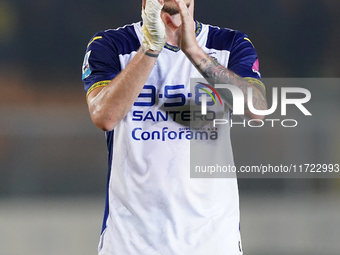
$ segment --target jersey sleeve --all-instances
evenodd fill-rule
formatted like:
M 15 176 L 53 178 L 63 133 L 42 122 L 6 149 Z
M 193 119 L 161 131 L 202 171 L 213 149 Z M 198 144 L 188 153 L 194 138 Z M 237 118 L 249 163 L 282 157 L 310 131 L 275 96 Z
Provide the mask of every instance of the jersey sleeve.
M 238 75 L 246 79 L 255 83 L 259 86 L 263 88 L 264 94 L 266 90 L 265 86 L 262 81 L 260 72 L 259 67 L 259 62 L 257 54 L 255 48 L 253 44 L 246 34 L 240 33 L 242 32 L 237 32 L 234 39 L 230 53 L 228 65 L 228 69 L 229 69 Z
M 82 69 L 82 79 L 84 84 L 84 88 L 87 96 L 92 91 L 96 88 L 107 85 L 110 81 L 118 75 L 121 70 L 120 62 L 118 55 L 118 50 L 114 43 L 110 43 L 103 33 L 98 33 L 91 39 L 87 47 Z

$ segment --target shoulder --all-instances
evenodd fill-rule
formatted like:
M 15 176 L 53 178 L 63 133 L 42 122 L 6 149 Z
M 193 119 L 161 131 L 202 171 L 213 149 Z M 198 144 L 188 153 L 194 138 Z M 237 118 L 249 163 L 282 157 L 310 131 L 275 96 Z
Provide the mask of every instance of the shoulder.
M 109 51 L 113 51 L 119 54 L 128 54 L 132 52 L 137 50 L 140 46 L 140 41 L 138 35 L 140 28 L 140 21 L 139 23 L 135 23 L 123 26 L 116 29 L 110 29 L 103 31 L 97 33 L 92 37 L 87 46 L 89 50 L 98 49 L 105 49 Z
M 244 41 L 248 36 L 240 31 L 231 29 L 229 28 L 221 28 L 216 26 L 206 25 L 208 28 L 207 40 L 206 47 L 211 49 L 231 51 L 233 47 L 241 41 Z

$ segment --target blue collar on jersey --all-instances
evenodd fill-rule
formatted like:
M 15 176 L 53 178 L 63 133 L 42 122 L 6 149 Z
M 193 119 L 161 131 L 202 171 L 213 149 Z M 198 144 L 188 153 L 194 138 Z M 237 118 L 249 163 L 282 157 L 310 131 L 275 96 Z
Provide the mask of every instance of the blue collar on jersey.
M 175 52 L 177 52 L 181 49 L 179 47 L 170 45 L 171 44 L 166 43 L 164 47 L 165 48 Z M 196 37 L 200 34 L 200 33 L 202 29 L 202 24 L 196 20 L 195 19 L 196 27 L 196 31 L 195 29 Z
M 201 23 L 196 20 L 195 19 L 196 31 L 195 29 L 196 37 L 200 34 L 200 33 L 202 30 L 202 23 Z M 164 47 L 165 48 L 170 50 L 176 52 L 180 51 L 180 48 L 176 46 L 173 46 L 167 43 L 166 43 Z M 142 27 L 143 23 L 143 22 L 141 21 L 140 23 Z

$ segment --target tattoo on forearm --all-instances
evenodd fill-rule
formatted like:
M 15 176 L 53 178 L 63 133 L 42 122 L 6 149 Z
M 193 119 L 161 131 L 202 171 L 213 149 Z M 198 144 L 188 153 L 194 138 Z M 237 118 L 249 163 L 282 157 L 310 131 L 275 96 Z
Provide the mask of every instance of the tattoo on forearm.
M 231 84 L 236 86 L 241 89 L 244 95 L 245 99 L 245 105 L 248 110 L 247 103 L 248 87 L 253 87 L 253 105 L 255 109 L 259 110 L 263 110 L 267 108 L 266 100 L 264 95 L 265 93 L 264 89 L 258 84 L 250 79 L 245 79 L 237 75 L 223 66 L 219 64 L 217 60 L 211 57 L 207 56 L 203 59 L 202 59 L 198 65 L 196 65 L 197 68 L 203 76 L 213 86 L 216 84 Z M 217 89 L 223 99 L 232 107 L 233 101 L 232 95 L 229 90 Z

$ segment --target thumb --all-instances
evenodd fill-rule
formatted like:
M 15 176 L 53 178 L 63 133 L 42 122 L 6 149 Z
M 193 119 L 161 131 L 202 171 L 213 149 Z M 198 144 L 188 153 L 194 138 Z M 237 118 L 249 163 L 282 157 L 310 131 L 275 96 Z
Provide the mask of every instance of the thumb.
M 177 30 L 179 27 L 175 25 L 175 22 L 174 24 L 172 17 L 167 13 L 165 13 L 161 15 L 161 17 L 165 25 L 166 25 L 173 31 Z

